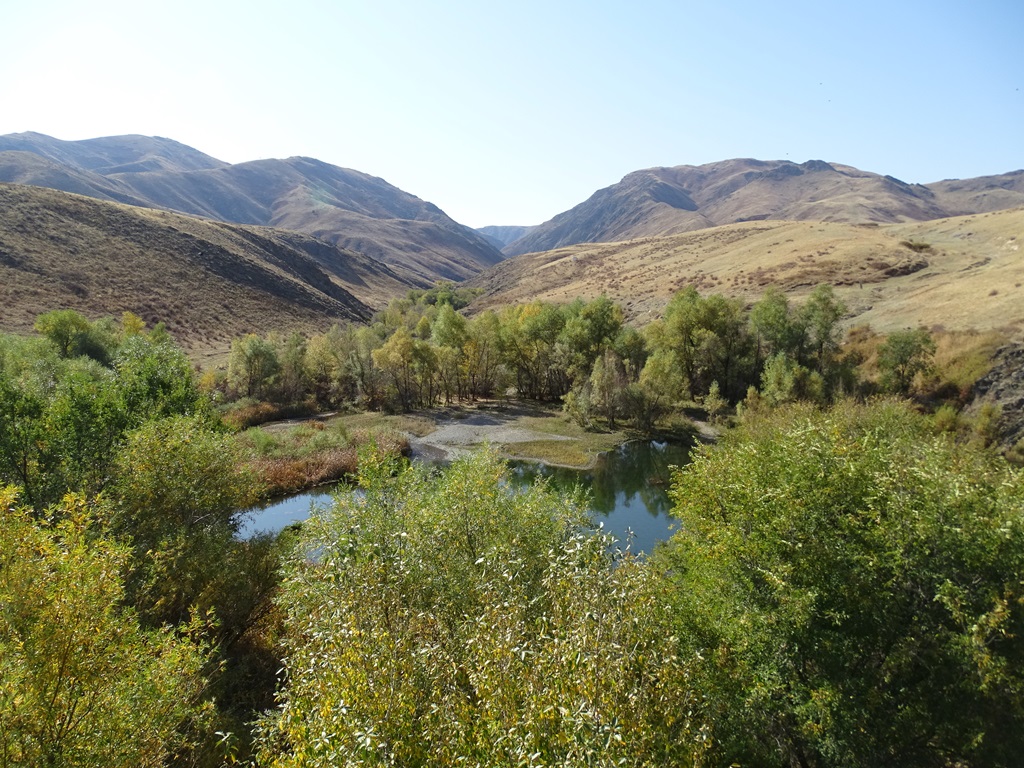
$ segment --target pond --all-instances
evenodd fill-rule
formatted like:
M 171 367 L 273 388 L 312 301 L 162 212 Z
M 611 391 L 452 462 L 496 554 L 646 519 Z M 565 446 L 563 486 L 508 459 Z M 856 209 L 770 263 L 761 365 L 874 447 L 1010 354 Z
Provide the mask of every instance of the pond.
M 592 517 L 595 523 L 602 523 L 605 530 L 624 542 L 631 536 L 631 549 L 635 552 L 651 552 L 658 541 L 666 540 L 671 534 L 676 521 L 668 515 L 671 505 L 668 495 L 672 466 L 681 466 L 689 462 L 690 446 L 652 441 L 633 441 L 602 455 L 593 469 L 583 471 L 524 462 L 510 462 L 513 482 L 531 483 L 538 477 L 546 477 L 556 490 L 566 490 L 580 484 L 589 492 Z
M 690 446 L 652 441 L 633 441 L 602 455 L 592 469 L 584 471 L 555 467 L 528 462 L 510 462 L 510 479 L 514 486 L 531 483 L 544 476 L 555 490 L 566 490 L 580 484 L 589 492 L 593 520 L 624 543 L 629 536 L 633 552 L 651 552 L 658 541 L 667 539 L 672 533 L 674 521 L 669 515 L 670 503 L 667 493 L 671 477 L 670 466 L 681 466 L 689 461 Z M 323 507 L 331 503 L 331 489 L 325 488 L 268 503 L 242 514 L 239 536 L 247 538 L 261 531 L 276 532 L 309 516 L 312 506 Z

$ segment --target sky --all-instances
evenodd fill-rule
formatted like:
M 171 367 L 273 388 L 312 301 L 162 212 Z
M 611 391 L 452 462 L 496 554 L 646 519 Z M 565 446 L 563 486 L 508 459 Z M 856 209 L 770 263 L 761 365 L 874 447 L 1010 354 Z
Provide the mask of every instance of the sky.
M 6 0 L 0 14 L 0 134 L 35 131 L 68 141 L 129 133 L 169 137 L 229 163 L 301 155 L 369 173 L 439 206 L 454 219 L 469 226 L 539 224 L 635 170 L 657 166 L 696 165 L 738 157 L 801 162 L 817 158 L 920 183 L 1003 173 L 1024 168 L 1024 4 L 1021 0 L 792 2 L 626 0 L 470 1 L 352 0 L 177 0 L 171 4 L 139 0 Z

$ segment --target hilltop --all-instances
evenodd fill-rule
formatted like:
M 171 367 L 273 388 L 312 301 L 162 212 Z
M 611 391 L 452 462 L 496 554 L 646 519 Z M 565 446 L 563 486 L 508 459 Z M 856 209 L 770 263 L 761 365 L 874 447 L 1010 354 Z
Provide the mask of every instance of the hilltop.
M 582 203 L 533 228 L 503 248 L 507 256 L 551 250 L 579 243 L 616 242 L 644 237 L 672 235 L 746 221 L 778 220 L 859 223 L 893 223 L 930 220 L 969 213 L 978 213 L 1024 205 L 1024 171 L 995 176 L 918 185 L 844 165 L 814 160 L 802 163 L 737 159 L 703 165 L 651 168 L 630 173 L 619 182 L 598 191 Z
M 53 188 L 110 201 L 167 210 L 229 222 L 296 230 L 389 264 L 409 287 L 426 287 L 439 280 L 463 280 L 502 260 L 502 254 L 480 235 L 450 219 L 440 209 L 373 176 L 304 157 L 252 161 L 230 165 L 170 139 L 132 135 L 65 142 L 35 132 L 0 136 L 0 181 Z

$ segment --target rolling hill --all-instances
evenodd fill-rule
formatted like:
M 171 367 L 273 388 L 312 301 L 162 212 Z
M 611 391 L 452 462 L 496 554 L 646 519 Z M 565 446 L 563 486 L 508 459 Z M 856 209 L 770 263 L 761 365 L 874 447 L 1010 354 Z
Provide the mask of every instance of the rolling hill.
M 949 181 L 926 185 L 911 185 L 894 178 L 858 170 L 852 167 L 815 160 L 802 163 L 737 159 L 703 165 L 645 169 L 629 174 L 618 183 L 595 192 L 588 200 L 534 228 L 502 249 L 507 256 L 550 250 L 579 243 L 612 242 L 652 236 L 666 236 L 744 221 L 781 220 L 862 223 L 891 223 L 921 221 L 1024 205 L 1024 172 L 960 181 Z
M 0 184 L 0 301 L 4 308 L 0 331 L 27 331 L 39 313 L 56 308 L 72 308 L 91 318 L 132 311 L 151 323 L 164 322 L 177 340 L 197 357 L 224 352 L 233 338 L 248 332 L 324 331 L 333 321 L 365 321 L 371 314 L 370 302 L 379 306 L 389 296 L 405 290 L 405 282 L 387 266 L 304 234 L 262 227 L 227 224 L 164 211 L 129 206 L 32 186 Z
M 895 224 L 777 221 L 744 222 L 663 237 L 645 237 L 623 242 L 575 245 L 514 257 L 467 282 L 486 291 L 472 306 L 473 311 L 536 299 L 559 302 L 605 295 L 623 305 L 632 320 L 642 323 L 657 317 L 673 293 L 691 283 L 703 293 L 717 292 L 754 301 L 773 283 L 798 299 L 822 282 L 832 284 L 849 309 L 848 323 L 869 323 L 879 331 L 918 326 L 984 330 L 1000 329 L 1017 338 L 1024 334 L 1024 207 L 1016 209 L 920 222 Z
M 116 202 L 175 211 L 229 222 L 297 230 L 391 265 L 408 287 L 426 287 L 439 280 L 463 280 L 499 262 L 503 257 L 497 249 L 476 232 L 453 221 L 437 207 L 368 174 L 301 157 L 229 165 L 170 139 L 138 136 L 107 137 L 82 141 L 62 141 L 33 132 L 0 136 L 0 181 L 49 187 Z

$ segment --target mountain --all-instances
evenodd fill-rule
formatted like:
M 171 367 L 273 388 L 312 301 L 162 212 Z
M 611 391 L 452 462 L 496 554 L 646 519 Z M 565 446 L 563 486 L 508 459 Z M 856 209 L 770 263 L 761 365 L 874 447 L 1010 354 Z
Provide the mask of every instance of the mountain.
M 743 221 L 782 220 L 860 223 L 891 223 L 927 220 L 1024 204 L 1021 172 L 960 182 L 943 182 L 932 185 L 911 185 L 894 178 L 817 160 L 801 163 L 737 159 L 703 165 L 645 169 L 626 175 L 620 182 L 595 192 L 588 200 L 538 226 L 502 250 L 508 256 L 549 250 L 578 243 L 611 242 L 651 236 L 665 236 Z
M 947 180 L 926 185 L 941 202 L 944 208 L 954 215 L 987 212 L 1024 206 L 1024 169 L 1005 174 L 961 180 Z
M 499 262 L 503 257 L 497 249 L 476 232 L 453 221 L 437 207 L 367 174 L 302 157 L 228 164 L 169 139 L 139 136 L 123 136 L 65 142 L 33 132 L 0 136 L 0 181 L 44 186 L 113 201 L 175 211 L 230 222 L 297 230 L 390 264 L 410 287 L 425 287 L 439 280 L 463 280 Z
M 55 163 L 103 175 L 120 172 L 165 170 L 170 171 L 188 171 L 227 167 L 225 163 L 171 139 L 133 135 L 97 138 L 78 141 L 63 141 L 35 132 L 0 135 L 0 152 L 11 151 L 31 152 Z
M 799 300 L 820 283 L 831 284 L 848 307 L 850 323 L 868 323 L 880 331 L 923 325 L 955 329 L 1002 330 L 1015 337 L 1024 333 L 1024 207 L 1009 210 L 900 224 L 779 221 L 743 222 L 662 237 L 644 237 L 623 242 L 579 244 L 510 258 L 466 283 L 485 291 L 470 307 L 475 312 L 536 299 L 559 302 L 607 296 L 625 307 L 629 319 L 642 324 L 658 316 L 674 293 L 691 283 L 703 294 L 716 292 L 754 302 L 772 284 Z
M 493 226 L 478 227 L 475 231 L 481 235 L 497 248 L 501 249 L 518 239 L 522 238 L 534 228 L 533 226 L 518 226 L 514 225 L 502 226 Z
M 232 338 L 248 332 L 323 331 L 334 321 L 365 321 L 372 313 L 367 301 L 376 303 L 404 289 L 404 282 L 387 266 L 301 233 L 211 221 L 165 211 L 134 207 L 43 188 L 0 183 L 0 305 L 0 330 L 28 331 L 39 313 L 57 308 L 72 308 L 91 318 L 134 312 L 150 323 L 164 322 L 178 341 L 200 358 L 205 353 L 224 353 Z

